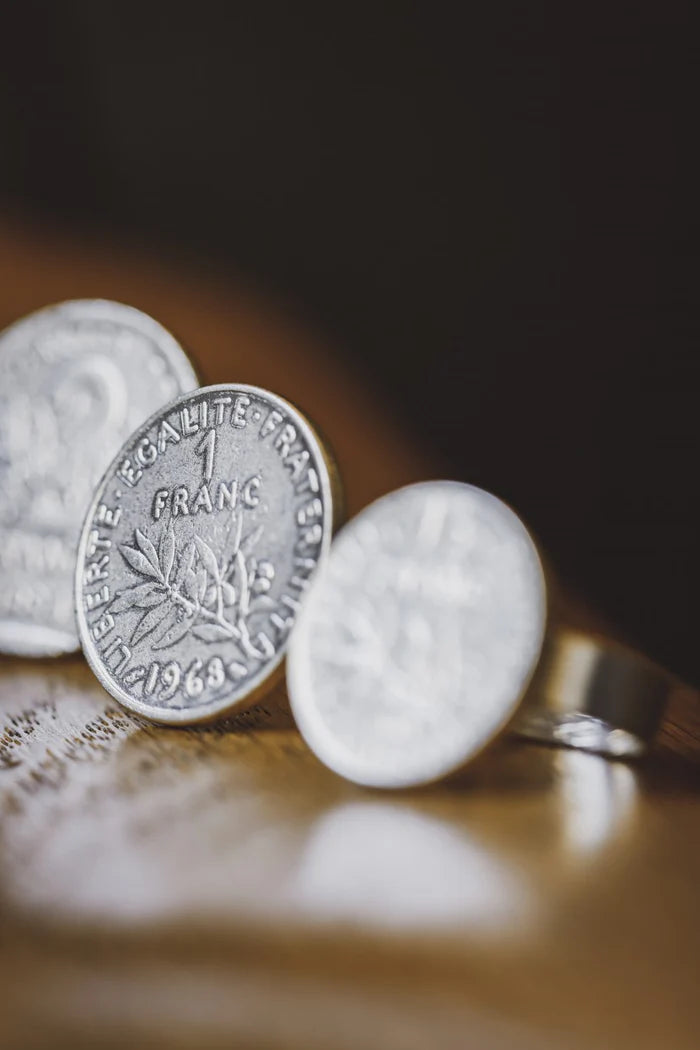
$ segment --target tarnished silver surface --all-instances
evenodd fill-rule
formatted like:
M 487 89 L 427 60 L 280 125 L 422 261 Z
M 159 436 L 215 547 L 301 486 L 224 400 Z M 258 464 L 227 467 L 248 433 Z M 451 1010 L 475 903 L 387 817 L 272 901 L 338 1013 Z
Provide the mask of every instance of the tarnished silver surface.
M 331 481 L 322 446 L 305 418 L 283 398 L 251 386 L 225 385 L 203 388 L 165 407 L 132 435 L 105 474 L 91 504 L 81 535 L 76 572 L 76 603 L 80 635 L 85 655 L 100 680 L 116 699 L 135 712 L 163 723 L 186 723 L 206 720 L 251 705 L 282 663 L 290 631 L 310 579 L 330 543 L 333 515 Z
M 546 619 L 546 590 L 538 553 L 524 525 L 504 503 L 478 488 L 454 482 L 429 482 L 403 488 L 373 503 L 341 531 L 307 598 L 292 639 L 286 670 L 291 706 L 301 732 L 317 756 L 333 770 L 358 783 L 379 787 L 405 787 L 431 781 L 454 771 L 482 749 L 512 719 L 539 659 Z
M 138 310 L 122 304 L 99 300 L 78 300 L 47 307 L 19 321 L 0 334 L 0 652 L 41 656 L 70 652 L 78 648 L 73 605 L 73 576 L 80 525 L 95 485 L 105 467 L 129 433 L 162 404 L 197 385 L 196 376 L 181 346 L 160 324 Z

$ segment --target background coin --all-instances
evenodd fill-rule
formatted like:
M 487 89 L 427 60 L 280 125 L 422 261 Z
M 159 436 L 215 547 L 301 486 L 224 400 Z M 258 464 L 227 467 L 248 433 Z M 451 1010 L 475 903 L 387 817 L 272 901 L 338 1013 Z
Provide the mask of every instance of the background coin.
M 196 376 L 181 346 L 159 323 L 131 306 L 100 300 L 83 300 L 47 307 L 15 323 L 0 335 L 0 627 L 0 651 L 39 656 L 71 652 L 79 647 L 73 609 L 73 572 L 80 525 L 95 484 L 126 436 L 156 408 L 197 384 Z
M 170 723 L 200 722 L 252 704 L 280 670 L 289 635 L 311 576 L 329 546 L 333 519 L 333 480 L 324 449 L 306 419 L 284 399 L 253 386 L 221 385 L 201 389 L 168 405 L 133 434 L 101 480 L 82 529 L 76 571 L 76 604 L 83 651 L 101 682 L 125 707 L 154 720 Z
M 460 767 L 487 744 L 512 718 L 536 665 L 542 645 L 546 614 L 546 591 L 539 555 L 524 525 L 504 503 L 478 488 L 453 482 L 429 482 L 403 488 L 373 503 L 342 530 L 308 597 L 293 636 L 287 670 L 290 699 L 296 721 L 309 746 L 328 767 L 358 783 L 380 787 L 404 787 L 434 780 Z

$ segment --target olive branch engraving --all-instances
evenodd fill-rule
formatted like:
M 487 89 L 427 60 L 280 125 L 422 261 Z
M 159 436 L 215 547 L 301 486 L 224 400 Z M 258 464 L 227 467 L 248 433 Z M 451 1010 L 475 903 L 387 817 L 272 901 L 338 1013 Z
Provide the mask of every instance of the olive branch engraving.
M 119 592 L 109 607 L 114 614 L 132 608 L 143 609 L 144 613 L 132 633 L 131 644 L 135 645 L 151 634 L 153 650 L 170 648 L 189 634 L 206 643 L 235 641 L 245 656 L 262 659 L 266 654 L 257 647 L 251 638 L 248 623 L 250 615 L 273 604 L 268 595 L 275 572 L 270 560 L 254 558 L 251 553 L 262 535 L 263 527 L 259 526 L 242 540 L 242 515 L 234 515 L 234 537 L 231 554 L 219 558 L 202 537 L 196 536 L 179 553 L 172 521 L 162 528 L 157 547 L 141 529 L 135 528 L 134 546 L 121 545 L 119 549 L 126 563 L 143 581 Z

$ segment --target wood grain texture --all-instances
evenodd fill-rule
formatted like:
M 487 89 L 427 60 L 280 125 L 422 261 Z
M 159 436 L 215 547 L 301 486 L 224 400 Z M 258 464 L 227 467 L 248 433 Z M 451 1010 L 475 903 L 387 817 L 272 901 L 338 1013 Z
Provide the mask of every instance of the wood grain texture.
M 272 1047 L 329 1050 L 359 1047 L 608 1048 L 696 1047 L 700 1020 L 697 986 L 700 862 L 698 770 L 676 752 L 695 749 L 668 727 L 688 723 L 698 697 L 680 693 L 656 755 L 639 767 L 608 762 L 595 756 L 517 743 L 505 743 L 459 780 L 424 791 L 387 795 L 355 788 L 324 769 L 302 744 L 278 694 L 265 703 L 270 715 L 191 731 L 150 726 L 120 711 L 78 659 L 40 662 L 0 661 L 0 978 L 4 996 L 0 1046 L 24 1047 Z M 98 295 L 125 300 L 152 313 L 195 348 L 205 380 L 262 383 L 299 402 L 331 437 L 348 484 L 350 512 L 396 485 L 440 473 L 392 422 L 379 398 L 338 365 L 331 349 L 232 279 L 161 268 L 148 258 L 5 226 L 0 232 L 0 324 L 58 298 Z

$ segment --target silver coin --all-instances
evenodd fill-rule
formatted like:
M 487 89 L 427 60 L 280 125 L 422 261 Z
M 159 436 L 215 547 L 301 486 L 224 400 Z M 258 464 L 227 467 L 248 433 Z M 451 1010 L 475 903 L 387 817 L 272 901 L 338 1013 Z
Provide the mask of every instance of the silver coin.
M 236 384 L 203 388 L 168 405 L 134 433 L 106 472 L 93 499 L 81 535 L 76 572 L 76 606 L 83 651 L 99 679 L 117 700 L 133 711 L 159 722 L 180 724 L 207 720 L 249 706 L 280 670 L 290 632 L 311 577 L 329 547 L 333 517 L 332 481 L 324 450 L 306 419 L 284 399 L 261 389 Z
M 196 376 L 181 345 L 151 317 L 127 305 L 101 300 L 78 300 L 47 307 L 13 324 L 0 335 L 0 617 L 0 652 L 39 656 L 71 652 L 79 648 L 73 608 L 73 577 L 78 537 L 85 510 L 99 477 L 128 434 L 158 407 L 197 385 Z
M 403 488 L 373 503 L 341 531 L 309 594 L 293 636 L 287 667 L 287 680 L 293 715 L 309 746 L 327 766 L 356 783 L 379 787 L 405 787 L 433 781 L 455 770 L 481 750 L 512 718 L 534 670 L 542 645 L 546 615 L 545 583 L 537 550 L 522 522 L 503 502 L 478 488 L 453 482 L 429 482 Z

